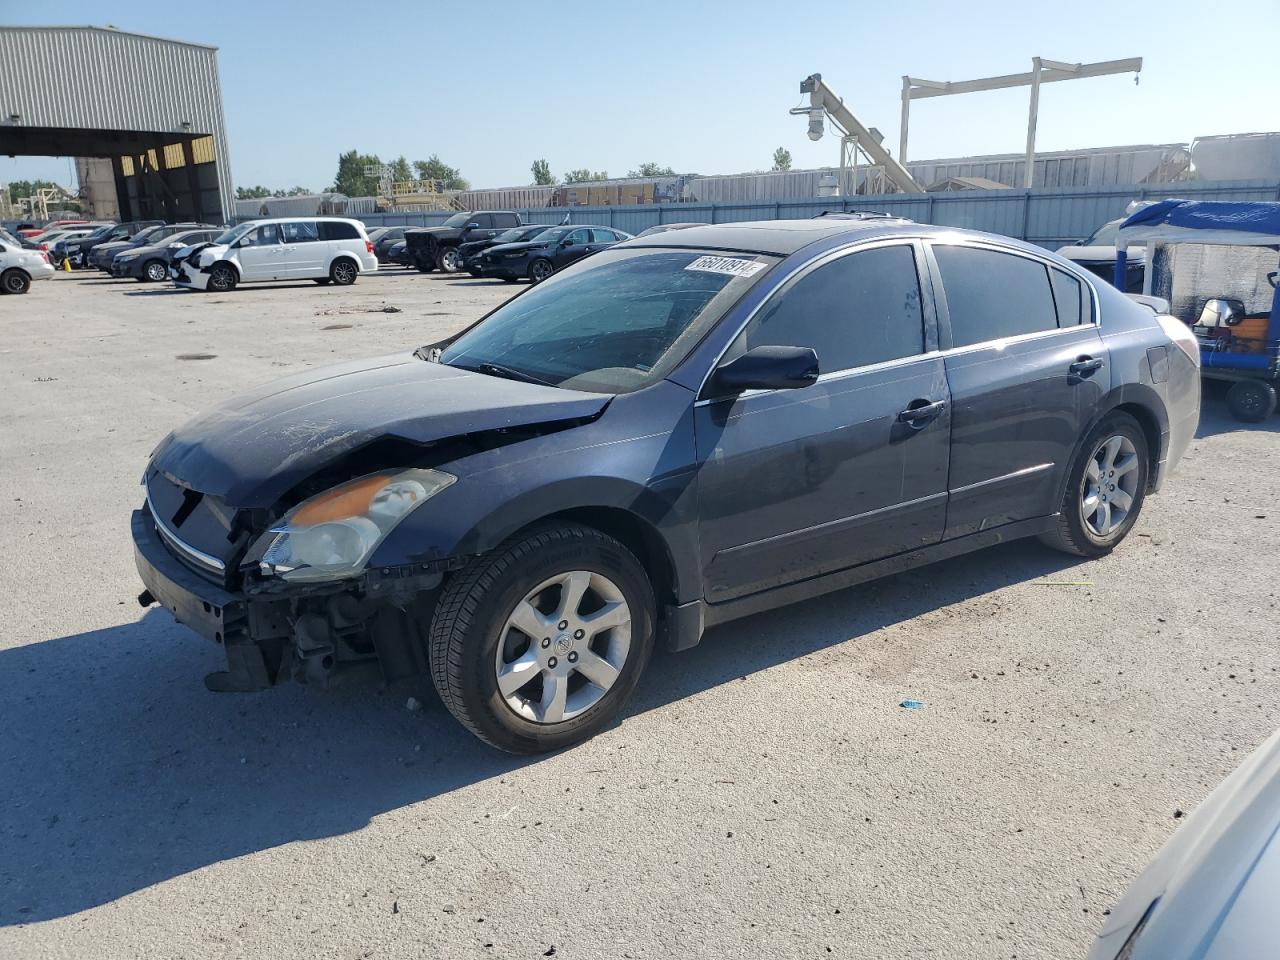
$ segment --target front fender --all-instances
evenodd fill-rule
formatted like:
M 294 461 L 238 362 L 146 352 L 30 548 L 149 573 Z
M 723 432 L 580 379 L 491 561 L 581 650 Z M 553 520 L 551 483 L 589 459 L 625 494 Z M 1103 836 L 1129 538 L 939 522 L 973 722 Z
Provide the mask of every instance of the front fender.
M 691 393 L 666 381 L 642 391 L 613 398 L 604 414 L 593 422 L 497 449 L 440 468 L 456 474 L 460 479 L 407 517 L 376 550 L 371 567 L 461 560 L 489 552 L 517 531 L 548 517 L 572 511 L 607 510 L 624 512 L 659 538 L 670 560 L 674 594 L 680 602 L 701 596 L 697 525 Z

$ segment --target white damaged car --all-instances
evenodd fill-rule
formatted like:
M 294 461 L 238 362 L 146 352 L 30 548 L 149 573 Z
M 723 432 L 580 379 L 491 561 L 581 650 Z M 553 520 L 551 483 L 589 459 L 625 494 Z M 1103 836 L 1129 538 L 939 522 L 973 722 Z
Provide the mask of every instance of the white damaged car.
M 171 275 L 179 286 L 222 292 L 230 291 L 241 283 L 260 281 L 311 280 L 317 283 L 353 284 L 361 273 L 376 272 L 378 263 L 363 225 L 358 221 L 341 218 L 312 217 L 257 220 L 244 223 L 229 229 L 210 243 L 195 246 L 175 257 Z
M 22 294 L 28 291 L 33 280 L 47 279 L 53 276 L 55 270 L 49 260 L 47 253 L 23 248 L 19 240 L 0 228 L 0 294 Z

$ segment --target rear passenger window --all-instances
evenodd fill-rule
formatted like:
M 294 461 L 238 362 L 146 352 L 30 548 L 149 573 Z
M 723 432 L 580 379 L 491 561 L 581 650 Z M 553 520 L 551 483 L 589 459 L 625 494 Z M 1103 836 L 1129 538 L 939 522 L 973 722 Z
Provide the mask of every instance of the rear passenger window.
M 290 243 L 314 242 L 320 240 L 318 225 L 313 221 L 300 221 L 286 223 L 281 225 L 284 243 Z
M 329 240 L 359 239 L 359 234 L 355 225 L 351 223 L 340 221 L 321 221 L 319 225 L 320 231 L 320 239 Z
M 612 243 L 617 242 L 618 238 L 616 234 L 610 230 L 596 228 L 592 230 L 593 243 Z
M 500 228 L 508 228 L 520 225 L 518 216 L 513 213 L 496 213 L 492 215 L 494 226 Z
M 982 248 L 938 244 L 933 247 L 941 275 L 949 314 L 953 346 L 958 347 L 1054 329 L 1059 326 L 1046 266 L 1032 259 Z
M 752 321 L 735 346 L 734 355 L 765 344 L 810 347 L 817 353 L 821 372 L 826 373 L 917 355 L 924 351 L 923 313 L 914 253 L 909 245 L 893 245 L 847 255 L 815 269 L 786 290 Z
M 1051 269 L 1050 273 L 1053 293 L 1057 310 L 1058 326 L 1064 328 L 1078 325 L 1089 320 L 1089 311 L 1086 305 L 1085 287 L 1078 279 L 1060 270 Z

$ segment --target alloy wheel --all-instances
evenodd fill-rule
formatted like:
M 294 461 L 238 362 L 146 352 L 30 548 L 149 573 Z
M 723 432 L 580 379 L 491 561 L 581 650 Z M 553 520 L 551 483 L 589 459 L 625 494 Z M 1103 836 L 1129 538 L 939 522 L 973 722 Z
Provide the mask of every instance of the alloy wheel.
M 1101 441 L 1088 462 L 1082 484 L 1080 508 L 1084 523 L 1095 536 L 1105 538 L 1114 534 L 1125 522 L 1135 502 L 1140 474 L 1137 450 L 1132 441 L 1123 435 L 1116 435 Z
M 520 717 L 539 724 L 553 724 L 569 720 L 592 708 L 613 687 L 626 663 L 631 646 L 632 615 L 621 589 L 610 579 L 596 572 L 576 570 L 557 575 L 539 584 L 518 603 L 505 622 L 496 652 L 495 670 L 498 690 L 508 707 Z
M 349 285 L 355 281 L 357 272 L 355 267 L 349 261 L 341 261 L 333 266 L 333 279 L 338 283 L 344 285 Z
M 536 282 L 541 282 L 550 276 L 553 271 L 551 264 L 543 259 L 535 262 L 531 268 L 531 278 Z
M 146 267 L 146 275 L 149 280 L 157 282 L 162 281 L 167 278 L 167 270 L 162 262 L 156 261 L 152 261 Z
M 462 259 L 459 253 L 456 249 L 451 248 L 444 251 L 441 256 L 441 262 L 443 269 L 447 272 L 453 273 L 459 271 L 462 266 Z

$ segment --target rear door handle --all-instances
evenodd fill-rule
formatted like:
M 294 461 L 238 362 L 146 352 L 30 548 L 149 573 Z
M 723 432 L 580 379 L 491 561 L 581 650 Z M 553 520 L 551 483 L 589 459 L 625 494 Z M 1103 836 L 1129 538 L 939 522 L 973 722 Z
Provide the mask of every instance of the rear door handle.
M 924 399 L 918 399 L 898 414 L 898 421 L 905 423 L 915 429 L 921 429 L 940 414 L 945 408 L 947 402 L 940 400 L 931 402 Z
M 1069 366 L 1069 377 L 1072 381 L 1077 382 L 1089 377 L 1103 367 L 1104 361 L 1100 358 L 1091 358 L 1086 356 L 1080 358 Z

